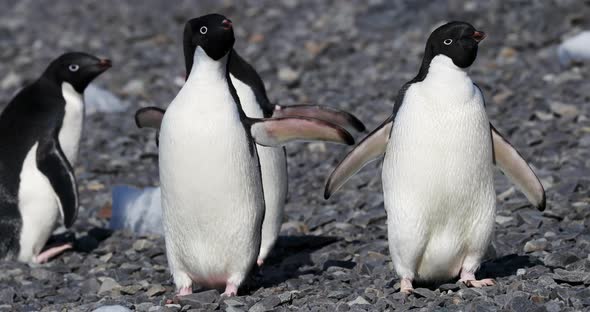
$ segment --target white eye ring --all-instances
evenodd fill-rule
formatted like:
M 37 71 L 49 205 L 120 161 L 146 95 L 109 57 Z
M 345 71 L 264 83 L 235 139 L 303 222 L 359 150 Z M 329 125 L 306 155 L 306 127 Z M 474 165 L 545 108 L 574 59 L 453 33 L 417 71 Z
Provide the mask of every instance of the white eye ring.
M 205 34 L 206 34 L 208 30 L 206 26 L 202 26 L 199 31 L 200 31 L 200 33 L 204 35 Z
M 75 72 L 79 70 L 79 65 L 75 64 L 72 64 L 68 66 L 68 68 L 71 72 Z
M 452 39 L 446 39 L 442 42 L 446 45 L 450 45 L 453 41 Z

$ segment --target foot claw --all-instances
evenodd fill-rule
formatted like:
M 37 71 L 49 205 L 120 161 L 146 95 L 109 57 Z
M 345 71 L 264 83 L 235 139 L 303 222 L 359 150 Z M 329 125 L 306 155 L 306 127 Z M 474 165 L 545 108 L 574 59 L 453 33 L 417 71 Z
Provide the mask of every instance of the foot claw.
M 487 278 L 489 279 L 475 280 L 464 280 L 460 281 L 462 282 L 467 286 L 469 287 L 480 288 L 487 286 L 494 286 L 496 283 L 497 282 L 493 279 Z
M 408 278 L 402 278 L 402 279 L 400 282 L 400 292 L 404 294 L 409 295 L 412 293 L 413 293 L 414 289 L 412 284 L 412 280 Z
M 192 292 L 192 287 L 190 286 L 188 287 L 181 287 L 176 295 L 176 297 L 179 297 L 191 294 Z
M 230 297 L 237 296 L 237 287 L 233 284 L 227 284 L 226 287 L 225 292 L 220 296 L 225 298 Z

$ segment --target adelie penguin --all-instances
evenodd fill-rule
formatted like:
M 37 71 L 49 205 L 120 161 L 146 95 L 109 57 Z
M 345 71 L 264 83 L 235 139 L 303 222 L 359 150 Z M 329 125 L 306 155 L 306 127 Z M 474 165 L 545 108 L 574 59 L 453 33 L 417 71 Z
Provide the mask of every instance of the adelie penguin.
M 466 70 L 475 61 L 479 44 L 486 35 L 465 22 L 452 22 L 435 29 L 428 39 L 418 75 L 402 87 L 396 99 L 392 115 L 348 154 L 331 174 L 327 182 L 325 193 L 326 199 L 367 163 L 384 155 L 382 177 L 390 251 L 395 270 L 401 278 L 401 291 L 407 293 L 413 290 L 412 281 L 438 282 L 451 279 L 459 275 L 462 282 L 469 286 L 478 287 L 495 284 L 492 279 L 475 280 L 475 273 L 490 242 L 494 227 L 496 198 L 493 181 L 493 166 L 494 162 L 523 191 L 531 203 L 543 211 L 545 204 L 545 195 L 543 187 L 533 171 L 506 139 L 490 124 L 485 110 L 482 92 L 470 78 Z
M 296 139 L 310 139 L 352 144 L 353 140 L 350 134 L 343 129 L 327 122 L 310 118 L 290 118 L 260 119 L 247 117 L 242 109 L 228 70 L 234 39 L 232 23 L 222 15 L 212 14 L 189 20 L 185 27 L 184 51 L 193 54 L 186 57 L 190 70 L 186 82 L 165 113 L 161 125 L 159 137 L 159 162 L 164 228 L 168 263 L 180 295 L 190 294 L 192 282 L 211 287 L 225 286 L 224 295 L 231 296 L 235 294 L 256 261 L 260 248 L 262 223 L 265 211 L 261 174 L 256 145 L 277 146 Z
M 365 127 L 359 119 L 348 113 L 331 107 L 314 105 L 302 105 L 282 106 L 274 104 L 268 99 L 264 83 L 254 68 L 232 49 L 229 67 L 230 78 L 240 100 L 241 106 L 246 116 L 255 118 L 308 117 L 324 120 L 349 129 L 364 131 Z M 283 219 L 284 207 L 287 195 L 288 187 L 287 165 L 284 147 L 271 147 L 256 145 L 261 168 L 265 205 L 265 213 L 262 230 L 262 239 L 260 251 L 257 261 L 258 265 L 262 265 L 277 240 Z M 137 111 L 135 119 L 139 128 L 147 127 L 159 129 L 165 111 L 156 107 L 146 107 Z M 185 56 L 186 72 L 190 73 L 193 61 L 194 45 L 185 44 Z M 190 42 L 192 35 L 192 28 L 185 28 L 184 42 Z
M 78 207 L 78 191 L 72 166 L 76 161 L 83 124 L 84 113 L 83 92 L 91 81 L 111 66 L 110 60 L 102 60 L 85 53 L 66 53 L 52 62 L 38 80 L 22 89 L 7 106 L 0 116 L 0 208 L 0 258 L 16 258 L 20 261 L 41 263 L 73 246 L 67 244 L 42 251 L 60 216 L 65 226 L 70 227 L 76 219 Z

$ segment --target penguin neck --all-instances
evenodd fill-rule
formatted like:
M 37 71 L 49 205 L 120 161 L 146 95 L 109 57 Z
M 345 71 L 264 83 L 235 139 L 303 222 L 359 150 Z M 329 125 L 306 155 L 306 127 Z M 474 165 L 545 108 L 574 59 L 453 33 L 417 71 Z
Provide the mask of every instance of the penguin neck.
M 430 81 L 438 81 L 446 83 L 457 83 L 461 81 L 471 80 L 470 79 L 466 70 L 455 65 L 451 58 L 447 56 L 443 55 L 437 55 L 432 59 L 428 68 L 428 72 L 424 79 Z
M 197 83 L 201 83 L 222 82 L 227 80 L 227 71 L 228 57 L 229 53 L 218 60 L 214 60 L 208 56 L 206 52 L 200 47 L 196 47 L 193 59 L 193 64 L 186 82 L 187 85 L 191 85 Z

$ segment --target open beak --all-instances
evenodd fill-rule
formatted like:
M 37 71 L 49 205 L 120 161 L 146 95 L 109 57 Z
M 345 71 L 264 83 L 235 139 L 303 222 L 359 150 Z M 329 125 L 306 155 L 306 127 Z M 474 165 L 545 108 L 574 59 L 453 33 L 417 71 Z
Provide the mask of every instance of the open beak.
M 484 32 L 480 31 L 475 31 L 473 35 L 472 36 L 473 39 L 478 43 L 485 39 L 486 38 L 486 34 Z

